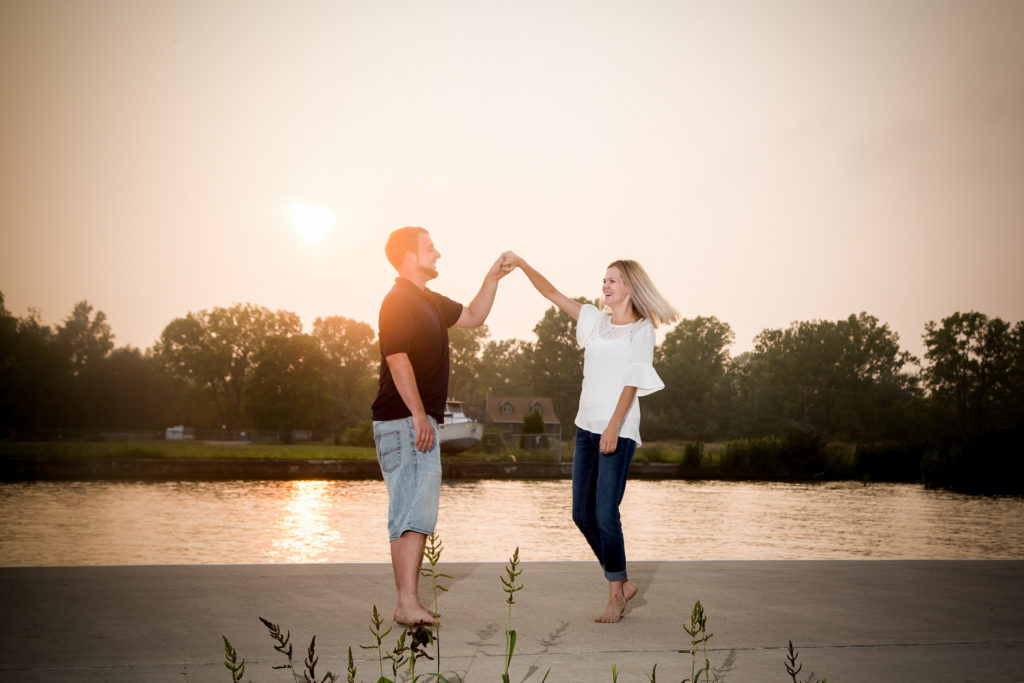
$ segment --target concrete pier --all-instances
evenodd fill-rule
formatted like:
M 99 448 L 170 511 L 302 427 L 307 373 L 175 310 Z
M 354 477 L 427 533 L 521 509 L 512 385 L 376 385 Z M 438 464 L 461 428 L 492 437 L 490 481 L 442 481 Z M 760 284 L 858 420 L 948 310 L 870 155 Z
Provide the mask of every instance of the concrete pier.
M 719 680 L 730 683 L 792 680 L 785 670 L 786 644 L 792 639 L 803 667 L 798 681 L 1024 682 L 1024 560 L 760 561 L 632 562 L 631 577 L 642 589 L 618 625 L 595 624 L 607 594 L 606 582 L 593 562 L 525 563 L 511 619 L 519 640 L 509 669 L 512 681 L 559 681 L 611 681 L 613 664 L 621 681 L 648 681 L 655 664 L 657 680 L 676 683 L 690 677 L 691 663 L 685 631 L 694 603 L 700 600 L 707 614 L 708 656 Z M 285 662 L 258 617 L 266 617 L 291 633 L 295 661 L 300 665 L 315 634 L 319 678 L 329 670 L 345 681 L 348 647 L 356 659 L 358 681 L 376 681 L 380 672 L 375 652 L 359 648 L 374 642 L 367 627 L 374 604 L 394 629 L 384 645 L 393 647 L 399 628 L 390 621 L 394 595 L 391 568 L 385 564 L 149 566 L 0 568 L 0 679 L 7 681 L 231 681 L 224 663 L 223 634 L 246 662 L 244 681 L 293 681 L 290 672 L 272 668 Z M 500 681 L 508 610 L 500 581 L 505 565 L 494 563 L 442 563 L 438 570 L 452 575 L 441 598 L 440 671 L 460 673 L 464 681 Z M 436 663 L 420 659 L 416 673 L 436 671 Z M 429 600 L 429 581 L 422 581 L 421 596 Z

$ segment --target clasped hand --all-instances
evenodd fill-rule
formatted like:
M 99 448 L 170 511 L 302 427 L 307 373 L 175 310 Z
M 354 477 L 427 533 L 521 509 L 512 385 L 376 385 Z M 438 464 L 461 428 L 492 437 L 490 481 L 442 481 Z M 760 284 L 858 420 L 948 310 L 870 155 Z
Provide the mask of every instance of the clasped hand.
M 511 251 L 507 251 L 502 253 L 498 260 L 497 265 L 502 276 L 514 270 L 519 266 L 521 261 L 520 257 Z

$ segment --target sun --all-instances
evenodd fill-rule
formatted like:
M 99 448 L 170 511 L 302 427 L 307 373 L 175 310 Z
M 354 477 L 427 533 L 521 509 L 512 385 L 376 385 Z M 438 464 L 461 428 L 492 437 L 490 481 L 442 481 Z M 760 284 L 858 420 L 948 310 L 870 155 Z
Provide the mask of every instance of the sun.
M 299 234 L 307 244 L 314 245 L 320 244 L 324 237 L 334 228 L 334 218 L 330 211 L 321 207 L 315 207 L 301 202 L 294 202 L 289 205 L 288 211 L 289 221 L 293 231 Z

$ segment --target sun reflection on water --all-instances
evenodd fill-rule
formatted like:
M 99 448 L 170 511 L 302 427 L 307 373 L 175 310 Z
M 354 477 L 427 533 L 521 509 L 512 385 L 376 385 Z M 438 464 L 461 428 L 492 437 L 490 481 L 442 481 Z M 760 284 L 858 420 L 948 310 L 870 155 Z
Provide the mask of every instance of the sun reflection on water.
M 323 562 L 344 545 L 344 538 L 332 520 L 332 509 L 340 497 L 330 481 L 303 480 L 283 483 L 280 492 L 283 503 L 280 516 L 270 531 L 270 544 L 267 551 L 268 559 L 274 562 L 297 563 Z

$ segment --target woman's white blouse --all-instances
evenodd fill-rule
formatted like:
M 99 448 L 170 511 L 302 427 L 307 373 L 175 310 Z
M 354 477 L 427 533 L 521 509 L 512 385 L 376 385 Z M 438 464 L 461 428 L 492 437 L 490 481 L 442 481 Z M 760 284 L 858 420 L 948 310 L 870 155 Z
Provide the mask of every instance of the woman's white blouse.
M 599 435 L 604 431 L 617 405 L 623 388 L 627 386 L 637 386 L 637 393 L 622 423 L 619 436 L 632 439 L 640 446 L 641 441 L 639 433 L 640 413 L 638 398 L 662 389 L 664 385 L 652 365 L 655 342 L 654 326 L 646 318 L 627 325 L 612 324 L 610 314 L 601 312 L 593 305 L 583 304 L 577 323 L 577 342 L 584 350 L 584 375 L 578 413 L 575 420 L 576 426 Z

